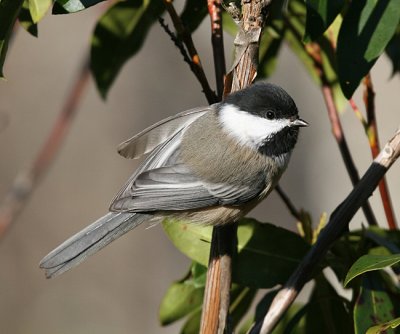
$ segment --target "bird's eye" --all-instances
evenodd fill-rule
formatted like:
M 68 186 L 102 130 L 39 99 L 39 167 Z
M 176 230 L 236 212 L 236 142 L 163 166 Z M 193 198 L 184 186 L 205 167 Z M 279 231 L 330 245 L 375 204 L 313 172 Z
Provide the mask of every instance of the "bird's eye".
M 275 118 L 275 112 L 271 111 L 267 111 L 266 116 L 267 118 L 271 120 Z

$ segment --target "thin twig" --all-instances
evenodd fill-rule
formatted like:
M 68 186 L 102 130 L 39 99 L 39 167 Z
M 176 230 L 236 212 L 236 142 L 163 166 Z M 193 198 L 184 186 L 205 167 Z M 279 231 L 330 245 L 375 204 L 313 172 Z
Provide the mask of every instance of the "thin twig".
M 39 153 L 30 168 L 19 173 L 9 191 L 0 206 L 0 238 L 3 237 L 22 210 L 33 190 L 49 167 L 54 160 L 62 145 L 65 139 L 73 119 L 78 109 L 78 105 L 87 86 L 90 77 L 89 64 L 89 57 L 85 56 L 84 62 L 75 81 L 60 113 L 49 135 Z
M 282 200 L 288 209 L 289 211 L 296 220 L 301 221 L 302 219 L 300 212 L 299 212 L 286 194 L 280 186 L 279 183 L 275 188 L 275 189 Z
M 181 40 L 177 38 L 177 37 L 169 28 L 162 17 L 159 17 L 159 22 L 161 26 L 170 38 L 174 43 L 174 44 L 179 50 L 182 55 L 184 60 L 190 67 L 193 72 L 193 66 L 195 66 L 191 60 Z
M 224 51 L 222 23 L 222 9 L 221 0 L 208 0 L 208 9 L 211 23 L 212 45 L 214 60 L 215 73 L 218 99 L 221 100 L 224 89 L 224 78 L 226 71 L 225 58 Z
M 366 107 L 367 119 L 367 135 L 369 140 L 371 151 L 373 158 L 374 158 L 378 155 L 380 150 L 375 109 L 375 94 L 370 73 L 364 79 L 364 84 L 365 88 L 364 93 L 364 102 Z M 386 180 L 384 177 L 379 184 L 379 189 L 382 200 L 383 205 L 389 228 L 392 229 L 396 229 L 397 226 L 393 209 L 389 192 Z
M 310 280 L 318 265 L 332 244 L 348 229 L 348 225 L 353 217 L 360 207 L 372 194 L 387 171 L 400 155 L 400 126 L 396 133 L 386 144 L 384 148 L 375 159 L 366 172 L 360 181 L 342 203 L 338 205 L 332 214 L 327 225 L 321 232 L 317 241 L 288 280 L 284 287 L 275 297 L 268 312 L 262 321 L 256 323 L 250 331 L 250 334 L 266 334 L 271 332 L 287 309 L 289 308 L 305 284 Z
M 177 33 L 177 37 L 182 40 L 187 49 L 191 59 L 192 66 L 189 66 L 201 85 L 204 93 L 209 104 L 216 103 L 218 100 L 216 95 L 210 87 L 202 66 L 199 55 L 194 45 L 190 32 L 186 28 L 183 23 L 181 19 L 174 8 L 172 0 L 163 0 L 165 6 L 169 14 L 174 25 L 175 29 Z

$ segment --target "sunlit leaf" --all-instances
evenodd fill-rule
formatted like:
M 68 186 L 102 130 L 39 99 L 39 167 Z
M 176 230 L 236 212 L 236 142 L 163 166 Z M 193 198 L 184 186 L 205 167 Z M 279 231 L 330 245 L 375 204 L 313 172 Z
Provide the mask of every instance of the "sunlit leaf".
M 400 262 L 400 254 L 396 255 L 378 255 L 368 254 L 359 258 L 353 265 L 348 272 L 344 282 L 345 287 L 351 280 L 360 275 L 366 272 L 383 269 L 389 266 L 391 266 L 399 262 Z
M 161 325 L 165 326 L 182 318 L 192 313 L 201 307 L 203 299 L 207 268 L 195 262 L 193 262 L 187 275 L 179 281 L 173 283 L 168 289 L 162 300 L 159 311 L 159 317 Z
M 393 36 L 395 32 L 400 19 L 400 7 L 398 2 L 393 0 L 367 0 L 363 1 L 352 1 L 344 18 L 338 39 L 337 51 L 340 82 L 344 93 L 347 98 L 351 97 L 358 86 L 361 80 L 370 70 L 378 58 L 382 53 Z
M 160 307 L 159 314 L 159 318 L 162 326 L 167 325 L 186 316 L 201 307 L 203 299 L 204 288 L 197 288 L 189 282 L 182 281 L 184 282 L 177 282 L 172 284 L 169 288 L 162 300 Z
M 260 288 L 270 287 L 285 282 L 305 254 L 309 247 L 299 236 L 289 231 L 270 224 L 261 224 L 252 219 L 243 219 L 240 224 L 238 230 L 238 255 L 236 259 L 233 275 L 233 281 L 245 286 Z M 194 224 L 175 221 L 171 220 L 167 220 L 163 224 L 164 229 L 171 240 L 178 249 L 193 260 L 206 266 L 208 262 L 212 230 L 212 226 L 201 226 Z M 285 243 L 286 247 L 282 247 L 282 243 Z
M 345 0 L 306 0 L 307 13 L 305 38 L 308 39 L 314 40 L 322 35 L 325 31 L 335 19 L 342 9 L 345 3 Z
M 55 2 L 52 10 L 52 14 L 65 14 L 78 12 L 95 5 L 100 2 L 106 1 L 104 0 L 56 0 L 56 2 Z
M 0 3 L 0 78 L 4 78 L 3 70 L 3 66 L 5 61 L 8 45 L 9 40 L 14 24 L 18 16 L 24 0 L 1 0 Z
M 386 334 L 389 329 L 393 329 L 399 326 L 400 326 L 400 318 L 395 318 L 397 319 L 394 319 L 385 323 L 377 325 L 372 327 L 367 330 L 366 334 Z
M 133 56 L 139 51 L 143 44 L 150 28 L 162 13 L 165 9 L 162 1 L 138 0 L 127 0 L 129 1 L 118 2 L 105 13 L 97 24 L 92 40 L 91 53 L 91 68 L 98 88 L 102 96 L 106 96 L 111 86 L 125 62 Z M 150 65 L 149 70 L 152 70 Z
M 38 36 L 38 29 L 37 24 L 34 23 L 31 16 L 29 9 L 29 0 L 25 0 L 21 8 L 18 18 L 18 20 L 21 26 L 32 35 L 36 37 Z
M 191 315 L 189 317 L 183 326 L 182 330 L 181 330 L 180 334 L 196 334 L 200 333 L 200 327 L 201 313 L 201 309 L 200 309 L 196 311 Z
M 372 272 L 365 275 L 357 297 L 353 312 L 354 312 L 354 330 L 355 334 L 364 334 L 370 327 L 391 321 L 395 316 L 395 312 L 396 308 L 387 292 L 384 289 L 380 276 Z M 386 332 L 388 334 L 393 332 L 391 329 Z
M 34 23 L 37 23 L 42 19 L 49 9 L 53 2 L 53 0 L 29 0 L 29 10 L 31 14 L 32 19 Z

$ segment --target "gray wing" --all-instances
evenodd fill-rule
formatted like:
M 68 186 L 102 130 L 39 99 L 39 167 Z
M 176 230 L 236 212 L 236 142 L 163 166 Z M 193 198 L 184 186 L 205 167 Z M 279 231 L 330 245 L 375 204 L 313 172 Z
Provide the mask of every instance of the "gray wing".
M 223 184 L 204 182 L 191 173 L 189 169 L 183 164 L 177 164 L 172 166 L 162 167 L 146 171 L 138 175 L 124 190 L 118 198 L 113 202 L 111 209 L 118 212 L 141 212 L 178 210 L 188 210 L 221 205 L 229 205 L 236 206 L 255 198 L 265 187 L 264 179 L 260 175 L 260 179 L 253 187 L 242 185 Z
M 212 105 L 207 107 L 204 107 L 193 109 L 179 113 L 178 114 L 165 119 L 147 128 L 138 134 L 129 139 L 118 146 L 118 153 L 127 158 L 137 158 L 152 151 L 161 144 L 172 137 L 198 118 L 207 112 L 214 109 Z
M 254 180 L 253 186 L 211 183 L 203 181 L 191 173 L 190 169 L 179 161 L 179 150 L 182 137 L 187 127 L 198 118 L 207 112 L 214 109 L 210 108 L 194 109 L 163 121 L 146 130 L 122 144 L 125 157 L 136 157 L 142 154 L 149 153 L 146 159 L 130 178 L 114 199 L 110 207 L 110 211 L 117 212 L 148 212 L 162 210 L 187 210 L 219 205 L 239 205 L 257 196 L 265 188 L 265 181 L 264 176 L 260 175 L 258 180 Z M 178 128 L 173 127 L 179 123 Z

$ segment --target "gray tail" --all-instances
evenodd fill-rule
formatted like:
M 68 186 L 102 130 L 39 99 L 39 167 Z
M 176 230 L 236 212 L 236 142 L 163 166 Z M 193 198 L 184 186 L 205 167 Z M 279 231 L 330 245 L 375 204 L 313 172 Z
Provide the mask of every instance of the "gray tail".
M 152 217 L 146 214 L 126 213 L 108 213 L 78 233 L 67 240 L 43 258 L 40 263 L 40 267 L 44 269 L 47 278 L 55 277 L 78 265 L 91 255 L 97 252 L 111 242 Z

